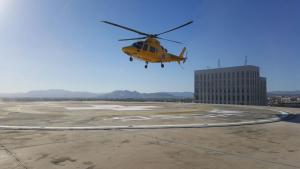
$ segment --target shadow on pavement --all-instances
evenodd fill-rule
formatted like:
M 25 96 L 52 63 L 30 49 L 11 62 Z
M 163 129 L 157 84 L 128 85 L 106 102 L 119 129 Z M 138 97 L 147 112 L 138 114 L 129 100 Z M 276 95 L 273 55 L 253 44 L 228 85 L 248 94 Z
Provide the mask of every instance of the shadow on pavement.
M 300 114 L 289 114 L 287 117 L 282 120 L 283 121 L 294 123 L 300 123 Z

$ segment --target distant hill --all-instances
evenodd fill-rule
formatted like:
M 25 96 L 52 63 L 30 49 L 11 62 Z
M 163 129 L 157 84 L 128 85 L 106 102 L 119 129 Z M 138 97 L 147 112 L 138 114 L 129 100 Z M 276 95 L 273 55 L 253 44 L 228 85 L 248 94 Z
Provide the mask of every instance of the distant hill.
M 0 93 L 0 98 L 63 98 L 70 99 L 74 98 L 89 99 L 145 99 L 143 100 L 152 99 L 189 99 L 193 98 L 193 92 L 161 92 L 145 93 L 141 93 L 137 91 L 121 90 L 117 90 L 107 93 L 96 93 L 80 91 L 71 91 L 59 89 L 51 89 L 47 90 L 35 90 L 23 93 Z M 272 92 L 268 92 L 268 96 L 299 96 L 300 98 L 300 91 L 270 91 Z
M 88 98 L 97 97 L 98 95 L 98 94 L 87 92 L 77 92 L 64 90 L 58 89 L 49 89 L 51 90 L 46 90 L 30 91 L 26 93 L 25 92 L 26 97 L 31 97 L 48 98 L 46 97 L 55 98 L 60 98 L 58 97 L 65 98 Z
M 179 94 L 174 94 L 166 92 L 147 93 L 140 93 L 136 91 L 121 90 L 117 90 L 110 93 L 104 94 L 99 96 L 100 98 L 117 99 L 174 99 L 179 98 L 177 99 L 186 98 L 190 98 L 192 97 L 188 97 L 187 94 L 183 94 L 180 96 L 179 92 L 175 92 Z M 192 95 L 193 94 L 189 95 L 192 96 Z M 184 93 L 183 91 L 182 93 Z
M 112 92 L 106 93 L 81 92 L 71 91 L 59 89 L 50 89 L 48 90 L 37 90 L 31 91 L 24 93 L 0 93 L 0 97 L 5 98 L 65 98 L 69 99 L 74 98 L 78 98 L 105 99 L 146 99 L 144 100 L 151 99 L 185 99 L 194 97 L 192 92 L 164 92 L 146 93 L 142 93 L 135 91 L 121 90 L 117 90 Z
M 16 93 L 10 94 L 8 93 L 4 94 L 0 94 L 0 97 L 19 98 L 58 98 L 96 98 L 99 94 L 92 93 L 88 92 L 78 92 L 70 91 L 59 89 L 50 89 L 48 90 L 37 90 L 31 91 L 24 93 Z
M 268 92 L 268 96 L 300 96 L 300 91 L 270 91 L 272 92 Z

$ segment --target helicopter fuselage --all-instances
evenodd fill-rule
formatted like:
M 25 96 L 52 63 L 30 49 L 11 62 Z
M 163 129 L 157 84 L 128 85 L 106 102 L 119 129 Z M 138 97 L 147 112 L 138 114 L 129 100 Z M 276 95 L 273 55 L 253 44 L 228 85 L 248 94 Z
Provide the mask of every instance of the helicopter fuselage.
M 129 56 L 138 59 L 143 60 L 146 62 L 157 63 L 172 62 L 176 62 L 180 63 L 180 61 L 184 61 L 186 59 L 182 56 L 177 56 L 168 52 L 164 47 L 160 45 L 160 43 L 157 39 L 153 38 L 148 38 L 144 41 L 140 41 L 136 42 L 129 46 L 125 47 L 122 48 L 122 51 Z

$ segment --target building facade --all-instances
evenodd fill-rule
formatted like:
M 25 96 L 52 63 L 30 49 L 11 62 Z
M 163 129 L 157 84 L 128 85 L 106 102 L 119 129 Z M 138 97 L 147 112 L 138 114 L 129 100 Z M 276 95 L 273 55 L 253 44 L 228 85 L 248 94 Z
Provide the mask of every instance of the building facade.
M 266 78 L 260 77 L 259 72 L 259 67 L 250 65 L 244 65 L 246 66 L 241 66 L 221 68 L 200 70 L 196 70 L 194 76 L 194 96 L 195 102 L 203 103 L 220 104 L 230 104 L 253 105 L 266 105 L 267 101 L 266 90 Z

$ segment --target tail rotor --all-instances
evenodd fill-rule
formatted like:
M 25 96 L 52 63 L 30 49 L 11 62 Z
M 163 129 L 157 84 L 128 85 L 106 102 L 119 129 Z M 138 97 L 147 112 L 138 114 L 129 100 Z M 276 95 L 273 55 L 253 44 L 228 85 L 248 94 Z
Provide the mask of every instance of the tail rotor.
M 186 55 L 183 60 L 183 65 L 185 63 L 188 58 L 188 51 L 186 51 Z
M 183 49 L 183 51 L 181 52 L 181 54 L 180 54 L 180 58 L 182 58 L 182 62 L 184 64 L 188 58 L 187 56 L 188 56 L 188 51 L 186 50 L 186 48 Z M 182 66 L 180 61 L 178 61 L 178 63 L 181 68 L 184 69 L 184 67 Z M 185 52 L 185 57 L 183 56 L 184 55 L 184 52 Z M 186 52 L 185 51 L 186 51 Z

